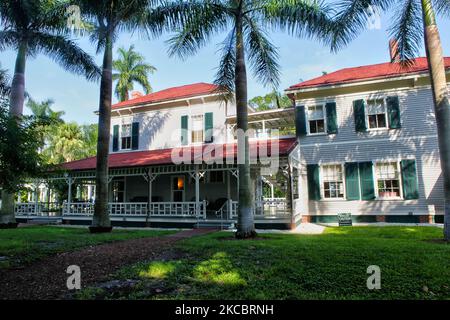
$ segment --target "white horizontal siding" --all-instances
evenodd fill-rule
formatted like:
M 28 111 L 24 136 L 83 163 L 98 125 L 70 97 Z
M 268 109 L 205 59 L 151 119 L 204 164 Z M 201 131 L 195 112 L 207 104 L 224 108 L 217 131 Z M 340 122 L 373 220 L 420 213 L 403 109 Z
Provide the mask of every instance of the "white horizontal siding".
M 387 160 L 416 159 L 417 172 L 419 185 L 419 200 L 384 200 L 362 201 L 331 200 L 308 201 L 308 215 L 335 215 L 341 212 L 350 212 L 354 215 L 369 215 L 380 214 L 387 215 L 426 214 L 435 209 L 437 213 L 442 213 L 443 207 L 443 189 L 440 166 L 438 145 L 431 90 L 427 88 L 349 95 L 326 98 L 329 101 L 336 101 L 339 131 L 336 135 L 307 136 L 300 139 L 300 156 L 304 164 L 320 164 L 371 161 L 375 162 Z M 395 130 L 370 131 L 362 133 L 355 132 L 353 109 L 353 100 L 364 99 L 389 95 L 398 95 L 400 100 L 401 120 L 402 128 Z M 296 105 L 305 105 L 323 102 L 323 100 L 310 100 L 296 101 Z M 302 179 L 306 180 L 306 175 L 302 175 Z

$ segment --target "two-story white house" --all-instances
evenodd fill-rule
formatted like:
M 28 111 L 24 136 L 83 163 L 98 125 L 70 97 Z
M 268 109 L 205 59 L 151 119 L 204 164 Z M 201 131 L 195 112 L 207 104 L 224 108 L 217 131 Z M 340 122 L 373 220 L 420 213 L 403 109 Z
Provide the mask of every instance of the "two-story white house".
M 293 102 L 293 107 L 257 112 L 249 108 L 249 126 L 254 130 L 249 133 L 255 201 L 255 220 L 258 228 L 290 228 L 302 222 L 336 222 L 339 213 L 351 213 L 355 222 L 439 222 L 443 220 L 443 189 L 431 90 L 425 58 L 418 58 L 413 66 L 401 69 L 398 63 L 386 63 L 344 69 L 289 87 L 286 92 Z M 113 224 L 165 226 L 230 225 L 236 221 L 238 180 L 235 103 L 221 101 L 219 88 L 212 84 L 198 83 L 164 90 L 113 105 L 112 112 L 109 164 L 110 172 L 109 210 Z M 95 157 L 63 164 L 64 173 L 53 174 L 51 179 L 63 179 L 68 183 L 68 196 L 62 205 L 62 219 L 68 223 L 89 223 L 93 212 L 95 167 L 96 161 Z M 33 202 L 15 205 L 18 220 L 52 210 L 36 196 Z M 450 59 L 446 58 L 446 67 L 450 72 Z

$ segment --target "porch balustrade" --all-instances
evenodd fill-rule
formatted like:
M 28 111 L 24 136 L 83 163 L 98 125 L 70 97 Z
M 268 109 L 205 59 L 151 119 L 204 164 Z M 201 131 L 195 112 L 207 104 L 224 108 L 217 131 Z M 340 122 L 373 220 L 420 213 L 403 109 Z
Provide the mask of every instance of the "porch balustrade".
M 148 216 L 153 217 L 182 217 L 207 219 L 206 211 L 207 201 L 200 202 L 151 202 L 150 204 L 141 202 L 131 203 L 109 203 L 108 206 L 111 217 L 119 216 L 124 217 L 144 217 Z M 15 212 L 17 217 L 30 216 L 53 216 L 62 214 L 64 216 L 92 216 L 94 212 L 94 203 L 90 202 L 85 202 L 63 203 L 62 207 L 57 203 L 31 203 L 15 203 Z M 286 198 L 266 198 L 259 204 L 264 209 L 257 211 L 255 218 L 282 217 L 290 215 L 287 211 Z M 238 202 L 231 200 L 227 200 L 220 209 L 215 212 L 216 217 L 220 219 L 233 220 L 237 218 Z

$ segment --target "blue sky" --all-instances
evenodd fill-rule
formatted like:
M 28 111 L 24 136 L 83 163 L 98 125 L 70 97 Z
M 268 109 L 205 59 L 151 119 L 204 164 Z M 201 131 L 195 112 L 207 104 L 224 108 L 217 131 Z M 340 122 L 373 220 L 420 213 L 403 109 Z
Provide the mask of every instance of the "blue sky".
M 323 71 L 331 72 L 341 68 L 369 64 L 386 62 L 389 60 L 387 27 L 389 23 L 388 18 L 383 16 L 381 20 L 381 28 L 365 31 L 347 47 L 337 53 L 330 53 L 329 49 L 314 41 L 298 39 L 282 33 L 274 33 L 270 35 L 273 42 L 279 49 L 282 76 L 280 89 L 284 89 L 303 80 L 307 80 L 321 75 Z M 97 117 L 93 112 L 98 109 L 99 89 L 99 83 L 88 82 L 80 76 L 71 75 L 58 65 L 42 55 L 34 59 L 29 59 L 27 63 L 26 76 L 26 88 L 33 98 L 38 101 L 51 98 L 55 101 L 54 110 L 65 110 L 64 120 L 69 121 L 76 121 L 80 123 L 92 123 L 97 122 Z M 213 82 L 218 61 L 217 44 L 223 40 L 223 36 L 219 36 L 213 39 L 208 46 L 199 51 L 197 55 L 183 61 L 177 58 L 168 58 L 166 45 L 167 35 L 157 40 L 150 40 L 142 39 L 138 35 L 122 34 L 115 45 L 115 49 L 121 46 L 127 47 L 133 43 L 137 51 L 144 55 L 147 61 L 157 67 L 158 71 L 150 77 L 150 81 L 155 91 L 174 86 L 200 82 Z M 450 21 L 438 20 L 443 45 L 444 55 L 450 55 Z M 267 93 L 269 89 L 262 87 L 250 74 L 249 81 L 249 98 Z M 3 68 L 14 70 L 15 53 L 11 51 L 5 51 L 0 54 L 0 62 Z M 80 39 L 79 43 L 83 49 L 94 55 L 95 51 L 87 39 Z M 97 55 L 96 62 L 101 63 L 101 56 Z M 142 89 L 135 85 L 135 89 Z M 425 52 L 422 48 L 421 55 Z

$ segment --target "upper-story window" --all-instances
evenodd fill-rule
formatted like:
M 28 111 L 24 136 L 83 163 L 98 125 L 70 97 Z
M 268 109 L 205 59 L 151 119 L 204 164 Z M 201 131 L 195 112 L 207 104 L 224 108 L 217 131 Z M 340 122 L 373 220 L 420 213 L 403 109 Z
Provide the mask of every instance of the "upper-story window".
M 338 164 L 331 165 L 322 165 L 322 181 L 323 195 L 325 199 L 333 199 L 344 198 L 344 189 L 343 172 L 342 165 Z
M 379 198 L 397 198 L 401 197 L 400 188 L 400 173 L 399 168 L 397 162 L 384 162 L 382 163 L 377 163 L 375 167 L 376 176 L 377 182 L 377 189 Z
M 371 129 L 387 128 L 387 120 L 385 100 L 383 99 L 375 99 L 367 101 L 367 114 L 368 128 Z
M 132 135 L 132 129 L 131 124 L 123 124 L 121 128 L 121 149 L 124 150 L 131 149 Z
M 307 114 L 307 124 L 308 134 L 316 134 L 325 133 L 325 110 L 324 105 L 316 105 L 312 106 L 308 106 L 306 116 Z
M 191 138 L 191 142 L 194 143 L 203 143 L 204 141 L 204 119 L 203 115 L 196 115 L 192 116 L 192 123 Z

